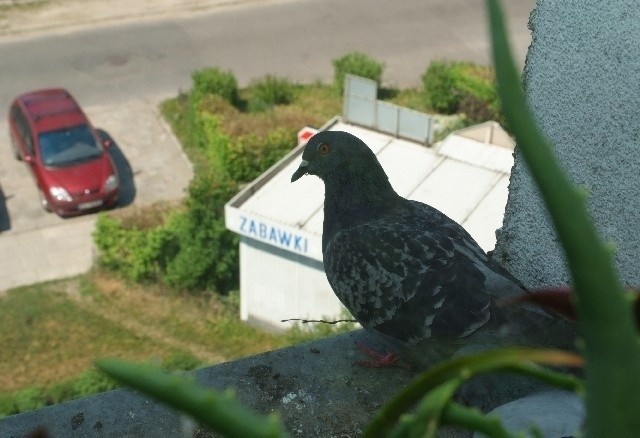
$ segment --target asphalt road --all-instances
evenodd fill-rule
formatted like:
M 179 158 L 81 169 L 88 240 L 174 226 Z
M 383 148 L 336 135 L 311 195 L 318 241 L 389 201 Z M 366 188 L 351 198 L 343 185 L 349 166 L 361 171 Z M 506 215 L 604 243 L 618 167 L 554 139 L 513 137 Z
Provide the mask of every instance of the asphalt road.
M 168 17 L 160 20 L 103 27 L 96 25 L 68 34 L 57 33 L 24 38 L 9 37 L 0 39 L 0 109 L 5 108 L 16 93 L 43 86 L 58 85 L 70 88 L 85 105 L 125 102 L 140 97 L 168 96 L 190 86 L 190 75 L 193 70 L 207 66 L 219 66 L 233 71 L 241 84 L 268 74 L 283 76 L 297 81 L 330 80 L 332 75 L 331 60 L 353 50 L 362 50 L 386 64 L 384 80 L 389 84 L 401 86 L 419 85 L 420 77 L 432 59 L 468 60 L 489 64 L 489 48 L 483 1 L 479 0 L 290 0 L 286 1 L 268 1 L 176 19 Z M 522 64 L 530 39 L 526 23 L 536 0 L 511 0 L 504 2 L 515 53 Z

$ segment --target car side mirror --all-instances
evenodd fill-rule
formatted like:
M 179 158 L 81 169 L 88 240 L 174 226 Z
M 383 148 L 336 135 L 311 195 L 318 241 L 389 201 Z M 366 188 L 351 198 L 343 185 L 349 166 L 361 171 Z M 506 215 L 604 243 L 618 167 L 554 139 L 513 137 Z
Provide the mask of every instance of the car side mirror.
M 98 138 L 105 149 L 111 147 L 114 143 L 110 136 L 107 133 L 107 132 L 99 128 L 95 130 L 98 137 Z

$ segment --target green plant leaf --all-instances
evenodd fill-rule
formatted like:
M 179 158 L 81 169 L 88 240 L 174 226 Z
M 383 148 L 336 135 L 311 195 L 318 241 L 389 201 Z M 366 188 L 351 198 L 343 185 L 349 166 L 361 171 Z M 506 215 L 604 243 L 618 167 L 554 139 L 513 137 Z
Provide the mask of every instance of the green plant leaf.
M 159 369 L 146 365 L 134 364 L 112 359 L 103 359 L 96 362 L 96 366 L 102 371 L 111 377 L 174 408 L 190 414 L 194 419 L 216 431 L 228 436 L 257 437 L 285 437 L 277 415 L 260 416 L 250 411 L 238 402 L 232 392 L 228 391 L 221 393 L 204 389 L 187 376 L 170 374 Z
M 487 0 L 490 20 L 493 55 L 501 101 L 506 118 L 547 206 L 567 257 L 575 288 L 579 327 L 584 340 L 584 353 L 586 361 L 586 403 L 588 422 L 588 436 L 636 436 L 640 431 L 640 416 L 628 406 L 640 406 L 640 353 L 630 305 L 623 295 L 623 289 L 613 266 L 612 253 L 599 237 L 595 228 L 587 213 L 584 194 L 571 183 L 554 156 L 551 146 L 539 129 L 526 103 L 523 89 L 508 46 L 502 13 L 498 0 Z
M 456 403 L 450 402 L 445 408 L 442 415 L 442 422 L 445 424 L 451 424 L 462 425 L 468 429 L 484 433 L 486 436 L 496 438 L 512 438 L 514 435 L 508 432 L 504 427 L 500 419 L 497 415 L 486 415 L 477 410 L 479 409 L 462 406 Z
M 386 437 L 392 429 L 402 414 L 412 408 L 424 395 L 449 381 L 466 381 L 475 376 L 491 372 L 504 371 L 527 375 L 547 383 L 567 390 L 582 391 L 582 385 L 579 379 L 567 374 L 542 368 L 538 364 L 556 366 L 578 367 L 582 365 L 582 358 L 576 354 L 559 350 L 511 348 L 491 350 L 474 355 L 461 357 L 440 363 L 415 378 L 409 385 L 378 412 L 365 431 L 363 437 Z
M 464 381 L 462 378 L 449 380 L 436 387 L 423 398 L 418 407 L 415 414 L 405 414 L 401 416 L 397 425 L 389 436 L 391 438 L 414 437 L 435 437 L 439 424 L 440 426 L 442 413 L 450 402 L 455 392 Z

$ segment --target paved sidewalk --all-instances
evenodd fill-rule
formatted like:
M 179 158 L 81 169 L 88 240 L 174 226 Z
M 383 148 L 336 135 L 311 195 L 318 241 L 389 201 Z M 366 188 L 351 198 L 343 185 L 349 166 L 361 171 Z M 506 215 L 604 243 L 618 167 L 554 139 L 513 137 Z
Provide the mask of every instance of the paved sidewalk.
M 0 238 L 0 252 L 3 256 L 0 279 L 0 294 L 5 290 L 20 286 L 73 276 L 85 272 L 91 268 L 93 261 L 93 247 L 91 237 L 95 222 L 95 215 L 77 218 L 64 223 L 27 232 L 10 234 L 4 233 Z
M 209 11 L 216 9 L 238 7 L 250 3 L 256 3 L 274 0 L 51 0 L 39 5 L 29 5 L 36 3 L 32 0 L 0 0 L 0 6 L 13 3 L 21 6 L 12 7 L 7 12 L 0 12 L 0 40 L 12 37 L 44 32 L 69 32 L 85 26 L 109 25 L 136 20 L 161 19 L 165 17 L 170 17 L 174 18 L 198 12 Z

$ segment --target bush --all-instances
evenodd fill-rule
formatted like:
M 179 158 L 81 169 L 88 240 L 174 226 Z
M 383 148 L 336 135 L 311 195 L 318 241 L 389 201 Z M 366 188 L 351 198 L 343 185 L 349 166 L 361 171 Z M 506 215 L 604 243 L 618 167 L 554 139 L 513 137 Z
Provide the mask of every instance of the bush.
M 193 103 L 198 104 L 201 102 L 202 98 L 208 95 L 215 95 L 220 96 L 230 103 L 234 105 L 238 102 L 238 88 L 236 79 L 232 72 L 228 71 L 223 71 L 217 68 L 204 68 L 204 69 L 193 71 L 192 76 L 193 86 L 190 94 Z
M 491 120 L 496 121 L 506 128 L 504 118 L 501 113 L 498 104 L 494 102 L 486 102 L 473 95 L 467 95 L 460 101 L 459 105 L 458 112 L 464 114 L 471 124 L 474 124 Z
M 439 112 L 447 114 L 452 114 L 457 112 L 464 113 L 468 119 L 474 122 L 480 122 L 488 120 L 502 120 L 499 110 L 498 98 L 495 86 L 495 76 L 492 68 L 465 62 L 455 62 L 433 61 L 423 75 L 422 79 L 427 101 L 430 107 Z
M 238 252 L 239 238 L 224 226 L 224 204 L 237 192 L 237 187 L 231 184 L 218 182 L 209 174 L 202 174 L 195 177 L 190 186 L 186 212 L 175 217 L 170 229 L 176 237 L 175 254 L 167 263 L 162 279 L 172 287 L 191 290 L 212 290 L 224 294 L 239 287 L 239 257 Z
M 458 103 L 458 97 L 454 91 L 454 82 L 451 65 L 441 61 L 432 61 L 423 76 L 422 80 L 428 103 L 435 111 L 446 114 L 452 114 L 457 111 Z
M 118 271 L 125 277 L 134 281 L 146 281 L 157 280 L 171 255 L 171 249 L 175 244 L 175 237 L 169 229 L 161 225 L 151 229 L 126 228 L 119 219 L 114 218 L 102 213 L 98 218 L 93 236 L 96 246 L 100 252 L 98 263 L 101 267 L 114 271 Z
M 224 155 L 229 141 L 229 137 L 223 134 L 220 128 L 221 121 L 221 117 L 206 111 L 200 111 L 195 115 L 194 132 L 193 130 L 194 141 L 203 151 L 207 159 L 207 163 L 210 171 L 216 172 L 222 179 L 222 175 L 226 175 L 227 171 L 223 164 L 224 162 Z M 203 169 L 204 172 L 208 171 Z
M 384 65 L 374 59 L 363 53 L 355 51 L 340 58 L 333 60 L 334 70 L 335 85 L 341 95 L 344 91 L 344 82 L 346 74 L 351 74 L 371 79 L 376 81 L 380 85 Z
M 252 89 L 253 93 L 249 102 L 248 107 L 250 111 L 260 111 L 265 110 L 275 105 L 281 105 L 288 104 L 293 100 L 294 94 L 294 85 L 286 79 L 268 75 L 263 79 L 252 84 Z
M 295 132 L 282 128 L 278 128 L 268 133 L 266 137 L 259 137 L 253 134 L 242 136 L 228 142 L 224 153 L 222 157 L 225 169 L 232 180 L 239 182 L 249 182 L 256 178 L 291 150 L 297 141 Z
M 238 237 L 224 227 L 224 204 L 237 192 L 237 186 L 229 183 L 222 183 L 205 173 L 195 177 L 190 186 L 185 211 L 178 211 L 168 217 L 162 224 L 150 229 L 127 228 L 122 220 L 103 214 L 99 216 L 94 234 L 94 240 L 100 252 L 98 262 L 101 267 L 118 272 L 125 277 L 134 281 L 161 281 L 176 289 L 199 290 L 212 290 L 224 294 L 233 289 L 238 289 L 239 283 Z
M 232 137 L 222 132 L 221 126 L 221 117 L 207 112 L 202 112 L 197 115 L 198 136 L 206 154 L 210 170 L 215 176 L 215 181 L 249 182 L 257 177 L 288 152 L 297 142 L 295 130 L 283 128 L 272 129 L 264 136 L 260 136 L 253 133 Z

